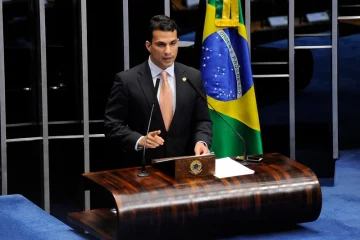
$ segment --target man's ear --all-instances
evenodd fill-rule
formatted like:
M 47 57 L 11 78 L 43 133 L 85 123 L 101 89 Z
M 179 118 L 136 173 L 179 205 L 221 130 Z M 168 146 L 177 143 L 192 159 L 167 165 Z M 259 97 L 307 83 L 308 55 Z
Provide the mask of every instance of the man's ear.
M 145 44 L 146 47 L 149 52 L 151 52 L 151 43 L 148 41 L 146 41 Z

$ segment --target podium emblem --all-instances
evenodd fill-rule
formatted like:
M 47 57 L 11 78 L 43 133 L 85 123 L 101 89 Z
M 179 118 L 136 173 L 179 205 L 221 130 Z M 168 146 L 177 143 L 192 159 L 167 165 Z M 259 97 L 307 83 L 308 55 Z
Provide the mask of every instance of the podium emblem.
M 191 162 L 190 167 L 190 173 L 194 174 L 195 175 L 196 175 L 202 172 L 202 163 L 198 160 L 193 160 L 195 161 Z

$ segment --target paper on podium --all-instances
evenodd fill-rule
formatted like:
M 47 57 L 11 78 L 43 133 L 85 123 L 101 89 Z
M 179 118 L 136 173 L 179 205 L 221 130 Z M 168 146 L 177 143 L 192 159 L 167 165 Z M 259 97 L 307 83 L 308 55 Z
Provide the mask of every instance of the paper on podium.
M 215 164 L 215 172 L 214 176 L 218 177 L 219 178 L 223 178 L 243 175 L 254 174 L 254 170 L 252 170 L 246 167 L 234 160 L 228 157 L 224 158 L 216 159 Z

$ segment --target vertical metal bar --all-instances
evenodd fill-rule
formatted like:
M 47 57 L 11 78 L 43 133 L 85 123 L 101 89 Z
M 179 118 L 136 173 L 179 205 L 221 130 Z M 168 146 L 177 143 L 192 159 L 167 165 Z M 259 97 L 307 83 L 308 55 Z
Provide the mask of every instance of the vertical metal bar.
M 123 32 L 124 50 L 124 70 L 126 70 L 130 68 L 129 46 L 129 12 L 128 0 L 123 0 Z
M 170 17 L 170 0 L 164 0 L 164 13 L 165 15 Z
M 332 0 L 332 121 L 333 143 L 333 158 L 335 159 L 339 158 L 338 134 L 338 0 Z
M 290 127 L 289 131 L 290 139 L 290 157 L 295 160 L 295 66 L 294 59 L 295 61 L 294 36 L 294 30 L 295 32 L 294 26 L 295 16 L 294 11 L 295 13 L 295 7 L 294 0 L 289 0 L 289 6 L 288 23 L 289 33 L 288 37 L 289 51 L 289 123 Z
M 45 9 L 44 0 L 38 0 L 39 24 L 39 29 L 40 47 L 39 52 L 40 60 L 40 73 L 41 95 L 42 117 L 42 125 L 43 147 L 43 201 L 43 207 L 46 212 L 50 212 L 50 193 L 49 170 L 49 150 L 48 127 L 48 113 L 47 80 L 47 70 L 46 47 L 46 40 L 45 17 Z
M 89 143 L 90 145 L 89 138 L 89 109 L 88 86 L 88 56 L 87 33 L 87 14 L 86 7 L 87 5 L 86 0 L 81 0 L 80 13 L 81 11 L 81 24 L 80 28 L 81 34 L 81 60 L 82 64 L 81 68 L 81 72 L 83 91 L 83 124 L 84 146 L 84 172 L 90 172 L 90 156 Z M 90 191 L 86 189 L 84 199 L 85 200 L 84 205 L 85 210 L 90 210 Z
M 245 0 L 245 24 L 247 35 L 249 50 L 250 56 L 251 58 L 251 0 Z
M 0 1 L 0 132 L 1 154 L 1 191 L 1 195 L 7 195 L 7 155 L 6 134 L 6 111 L 5 88 L 5 79 L 4 56 L 4 45 L 3 24 L 3 20 L 2 1 Z

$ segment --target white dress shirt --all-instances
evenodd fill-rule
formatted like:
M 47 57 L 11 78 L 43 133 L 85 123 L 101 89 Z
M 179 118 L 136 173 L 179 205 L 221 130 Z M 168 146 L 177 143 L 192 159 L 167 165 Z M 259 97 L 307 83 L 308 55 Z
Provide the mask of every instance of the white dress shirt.
M 173 113 L 174 115 L 176 104 L 176 86 L 175 81 L 174 64 L 171 65 L 171 66 L 166 69 L 165 70 L 167 72 L 169 85 L 171 90 L 172 96 L 173 109 Z M 154 86 L 155 88 L 156 80 L 160 78 L 160 82 L 157 94 L 157 98 L 159 102 L 159 99 L 160 93 L 163 80 L 161 76 L 161 72 L 164 71 L 164 70 L 160 68 L 153 63 L 149 57 L 148 63 L 149 65 L 153 81 Z

